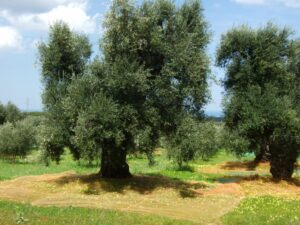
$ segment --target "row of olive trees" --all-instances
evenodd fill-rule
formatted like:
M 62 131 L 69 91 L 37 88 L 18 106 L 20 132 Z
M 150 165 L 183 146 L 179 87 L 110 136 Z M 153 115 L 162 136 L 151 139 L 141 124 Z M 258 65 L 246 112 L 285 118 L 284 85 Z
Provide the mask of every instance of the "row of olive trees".
M 101 168 L 99 174 L 103 177 L 130 177 L 129 167 L 126 161 L 127 153 L 135 151 L 143 151 L 149 155 L 158 144 L 160 137 L 165 137 L 171 147 L 171 156 L 180 164 L 199 156 L 206 158 L 214 154 L 219 145 L 216 127 L 201 123 L 203 116 L 203 107 L 208 101 L 208 93 L 209 61 L 206 50 L 210 35 L 199 0 L 188 1 L 178 8 L 171 0 L 146 1 L 138 6 L 127 0 L 114 0 L 105 22 L 105 33 L 100 45 L 102 56 L 91 61 L 91 45 L 87 37 L 74 33 L 65 23 L 57 23 L 51 27 L 48 42 L 40 44 L 39 51 L 41 70 L 44 87 L 43 99 L 46 113 L 46 121 L 42 131 L 44 136 L 42 145 L 46 156 L 54 160 L 59 160 L 65 146 L 69 147 L 75 159 L 85 158 L 91 161 L 101 157 Z M 217 64 L 227 69 L 224 85 L 228 96 L 225 104 L 226 128 L 229 132 L 223 135 L 224 145 L 240 154 L 251 151 L 256 153 L 258 159 L 270 154 L 272 175 L 277 178 L 290 178 L 299 152 L 299 90 L 299 49 L 290 36 L 288 29 L 280 29 L 273 25 L 268 25 L 261 29 L 255 30 L 245 27 L 234 29 L 223 36 L 217 55 Z

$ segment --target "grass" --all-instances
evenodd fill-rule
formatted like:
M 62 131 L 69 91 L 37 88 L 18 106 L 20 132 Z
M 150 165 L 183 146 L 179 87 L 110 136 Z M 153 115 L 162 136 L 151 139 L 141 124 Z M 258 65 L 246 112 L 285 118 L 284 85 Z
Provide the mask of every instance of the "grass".
M 196 223 L 185 221 L 175 220 L 158 216 L 144 216 L 139 214 L 109 210 L 67 207 L 68 208 L 48 207 L 35 207 L 28 204 L 14 203 L 12 202 L 0 201 L 0 224 L 3 225 L 26 224 L 35 225 L 50 225 L 57 224 L 72 225 L 76 224 L 85 225 L 95 225 L 99 224 L 112 225 L 120 225 L 118 224 L 127 225 L 146 225 L 150 224 L 163 225 L 163 224 L 170 225 L 191 225 Z
M 251 155 L 238 159 L 235 155 L 228 153 L 224 151 L 219 151 L 216 155 L 209 160 L 197 160 L 191 163 L 183 169 L 179 170 L 177 166 L 164 155 L 163 154 L 155 156 L 156 164 L 149 168 L 147 158 L 143 157 L 130 157 L 129 159 L 130 169 L 133 174 L 156 175 L 160 176 L 164 176 L 182 181 L 198 181 L 213 182 L 217 179 L 225 175 L 223 174 L 213 174 L 201 173 L 195 172 L 197 169 L 207 165 L 213 165 L 227 161 L 250 160 L 254 157 Z
M 62 157 L 61 163 L 58 166 L 54 163 L 47 167 L 44 163 L 40 162 L 39 157 L 39 152 L 35 151 L 27 159 L 18 161 L 13 163 L 5 160 L 0 160 L 0 180 L 4 180 L 11 179 L 22 176 L 37 175 L 56 173 L 72 170 L 79 174 L 94 173 L 100 170 L 96 167 L 90 167 L 78 164 L 78 162 L 73 161 L 72 157 L 69 153 L 65 153 Z
M 223 217 L 223 223 L 229 225 L 285 225 L 300 225 L 300 211 L 299 213 L 300 205 L 300 200 L 290 200 L 268 196 L 263 197 L 249 198 L 242 201 L 240 205 L 234 210 Z
M 226 161 L 234 161 L 238 160 L 234 155 L 221 151 L 209 161 L 199 160 L 192 163 L 184 170 L 179 170 L 173 162 L 167 159 L 167 157 L 163 154 L 159 154 L 155 155 L 156 165 L 149 167 L 147 158 L 143 155 L 137 157 L 131 156 L 128 157 L 128 162 L 130 166 L 130 170 L 133 174 L 165 176 L 183 181 L 188 181 L 188 180 L 212 182 L 216 179 L 222 176 L 222 174 L 216 175 L 193 172 L 200 166 L 207 165 L 212 165 Z M 39 159 L 39 152 L 35 151 L 26 160 L 22 160 L 14 163 L 3 160 L 0 160 L 0 180 L 7 180 L 22 176 L 37 175 L 56 173 L 72 170 L 79 174 L 97 173 L 99 171 L 99 167 L 95 165 L 93 166 L 87 166 L 83 163 L 80 164 L 72 159 L 71 153 L 66 152 L 62 157 L 59 166 L 54 163 L 47 167 Z

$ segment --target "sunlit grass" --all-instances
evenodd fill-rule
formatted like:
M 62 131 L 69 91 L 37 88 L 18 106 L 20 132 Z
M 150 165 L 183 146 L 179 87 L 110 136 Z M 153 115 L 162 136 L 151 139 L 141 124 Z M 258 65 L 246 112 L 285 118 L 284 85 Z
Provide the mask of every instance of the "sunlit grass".
M 181 225 L 196 224 L 188 221 L 181 221 L 153 215 L 149 216 L 145 216 L 140 214 L 116 211 L 112 210 L 106 210 L 82 208 L 66 207 L 68 208 L 48 207 L 35 207 L 28 204 L 22 204 L 4 201 L 0 201 L 0 225 L 7 225 L 21 224 L 34 225 L 52 225 L 56 224 L 73 225 L 95 225 L 99 224 L 112 225 L 136 225 L 151 224 L 164 225 L 162 224 L 169 225 L 173 224 L 176 225 Z
M 20 160 L 16 162 L 12 162 L 5 160 L 0 160 L 0 180 L 4 180 L 11 179 L 22 176 L 37 175 L 62 172 L 72 170 L 79 174 L 90 173 L 94 173 L 98 171 L 98 167 L 89 167 L 85 165 L 80 164 L 72 159 L 72 156 L 67 152 L 63 155 L 60 164 L 56 165 L 57 164 L 52 162 L 50 166 L 46 166 L 40 159 L 40 155 L 38 151 L 33 151 L 31 155 L 26 159 Z
M 240 205 L 234 210 L 230 213 L 224 216 L 223 219 L 224 224 L 233 225 L 296 225 L 300 225 L 300 211 L 299 213 L 300 205 L 300 200 L 290 200 L 268 196 L 260 197 L 246 199 L 242 201 Z
M 130 166 L 130 170 L 132 174 L 151 175 L 167 176 L 168 177 L 184 181 L 191 180 L 212 182 L 221 175 L 213 175 L 196 172 L 197 167 L 204 165 L 212 165 L 229 160 L 233 161 L 238 159 L 234 155 L 221 151 L 209 161 L 199 160 L 191 163 L 183 169 L 179 170 L 176 164 L 167 158 L 167 156 L 163 153 L 159 154 L 155 154 L 155 166 L 149 166 L 147 157 L 144 155 L 134 156 L 132 155 L 128 156 L 128 162 Z M 24 160 L 20 160 L 16 162 L 11 162 L 3 160 L 0 160 L 0 180 L 4 180 L 11 179 L 22 176 L 36 175 L 56 173 L 72 170 L 79 174 L 97 173 L 99 170 L 99 166 L 95 162 L 93 166 L 87 166 L 87 163 L 82 161 L 80 162 L 74 161 L 70 153 L 66 150 L 64 156 L 63 154 L 59 165 L 53 162 L 47 167 L 40 159 L 40 153 L 37 151 L 33 151 L 31 155 Z

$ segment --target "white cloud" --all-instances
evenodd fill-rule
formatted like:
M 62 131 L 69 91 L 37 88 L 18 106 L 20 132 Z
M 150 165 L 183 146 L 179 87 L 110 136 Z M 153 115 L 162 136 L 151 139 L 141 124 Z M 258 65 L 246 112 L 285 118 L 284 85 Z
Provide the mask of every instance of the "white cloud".
M 0 18 L 2 18 L 6 21 L 12 26 L 20 30 L 35 31 L 47 31 L 50 25 L 59 20 L 63 21 L 69 24 L 72 29 L 82 32 L 88 33 L 92 33 L 96 30 L 99 18 L 98 13 L 92 16 L 88 15 L 87 10 L 88 0 L 56 0 L 52 1 L 30 0 L 23 0 L 26 2 L 30 3 L 33 9 L 49 9 L 48 11 L 42 12 L 35 12 L 35 10 L 30 11 L 25 11 L 18 13 L 18 7 L 8 7 L 4 8 L 5 5 L 9 5 L 7 0 L 3 0 L 7 3 L 6 4 L 0 3 L 0 9 L 3 8 L 0 12 Z M 15 3 L 20 0 L 9 0 L 13 2 L 11 4 Z M 50 2 L 52 3 L 45 3 Z
M 274 4 L 278 4 L 282 5 L 282 4 L 287 7 L 293 7 L 295 8 L 300 7 L 300 0 L 233 0 L 234 2 L 242 4 L 253 5 L 262 5 L 266 4 L 270 5 Z
M 50 0 L 52 1 L 46 0 L 1 0 L 0 3 L 0 9 L 5 10 L 7 10 L 13 13 L 36 13 L 45 12 L 50 10 L 60 5 L 66 5 L 70 3 L 83 3 L 87 1 L 85 0 Z
M 0 28 L 0 50 L 13 50 L 11 49 L 17 50 L 21 50 L 22 48 L 22 37 L 20 33 L 15 29 L 13 27 L 7 26 L 3 26 L 1 27 Z
M 96 30 L 97 20 L 100 18 L 97 14 L 93 16 L 88 15 L 86 11 L 86 4 L 80 3 L 82 4 L 74 3 L 70 3 L 67 5 L 62 5 L 58 6 L 47 12 L 41 13 L 26 13 L 18 15 L 17 14 L 13 14 L 7 11 L 0 12 L 0 16 L 4 18 L 13 26 L 23 30 L 34 30 L 38 31 L 39 30 L 44 31 L 48 30 L 49 26 L 50 25 L 59 20 L 63 21 L 70 25 L 71 28 L 78 31 L 88 33 L 92 33 Z
M 300 7 L 300 0 L 280 0 L 282 3 L 289 7 L 294 7 L 295 8 Z
M 243 4 L 254 5 L 259 5 L 266 4 L 266 0 L 234 0 L 235 2 Z

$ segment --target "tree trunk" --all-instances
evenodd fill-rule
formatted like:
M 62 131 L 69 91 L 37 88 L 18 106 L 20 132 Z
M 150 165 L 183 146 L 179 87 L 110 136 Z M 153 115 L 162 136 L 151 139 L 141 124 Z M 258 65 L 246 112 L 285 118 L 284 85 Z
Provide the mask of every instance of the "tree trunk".
M 130 173 L 128 163 L 127 165 L 126 158 L 127 153 L 126 149 L 115 145 L 113 141 L 110 142 L 105 145 L 106 148 L 102 150 L 101 165 L 100 173 L 99 173 L 101 177 L 106 178 L 127 178 L 132 176 Z
M 262 162 L 269 162 L 271 159 L 271 155 L 269 147 L 269 144 L 263 144 L 261 147 L 260 151 L 256 156 L 254 161 L 257 163 Z
M 296 151 L 292 151 L 288 146 L 282 145 L 272 145 L 271 148 L 271 160 L 270 162 L 271 166 L 270 171 L 274 179 L 282 180 L 286 180 L 291 179 L 294 171 L 296 160 L 297 162 L 297 153 Z

